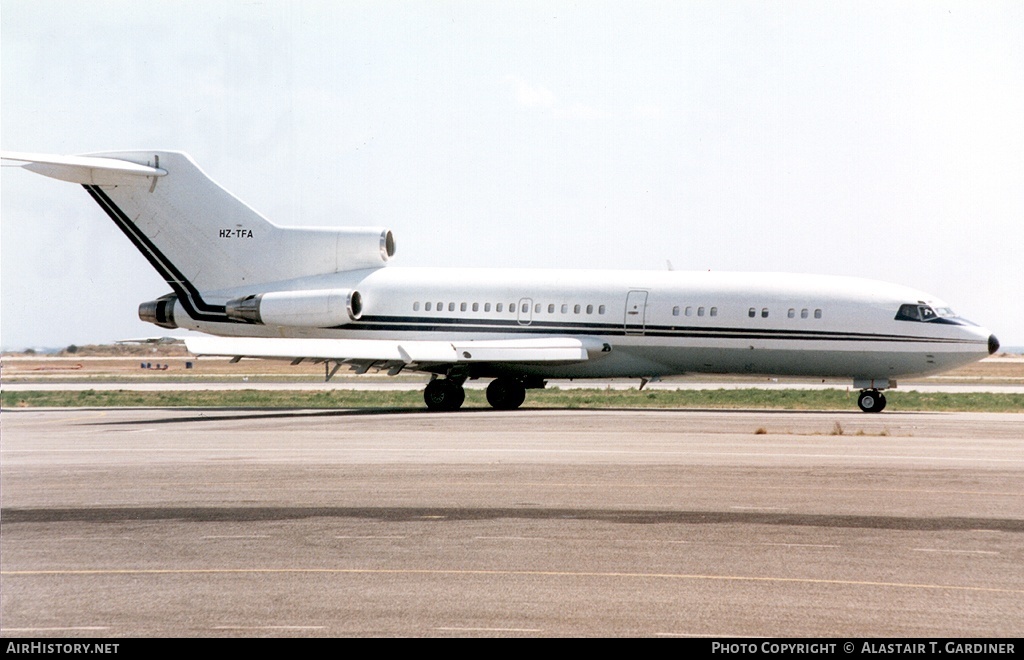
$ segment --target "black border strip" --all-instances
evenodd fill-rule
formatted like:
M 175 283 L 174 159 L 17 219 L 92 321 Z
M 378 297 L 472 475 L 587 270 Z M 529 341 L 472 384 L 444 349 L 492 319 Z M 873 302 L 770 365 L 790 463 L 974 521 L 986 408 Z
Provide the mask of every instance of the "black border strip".
M 200 293 L 188 279 L 97 185 L 82 185 L 85 189 L 161 276 L 176 294 L 182 305 L 192 319 L 202 321 L 228 323 L 241 323 L 241 321 L 227 317 L 224 305 L 215 305 L 205 302 Z
M 832 331 L 790 330 L 779 329 L 709 328 L 647 325 L 644 331 L 626 330 L 622 324 L 581 324 L 535 321 L 528 325 L 523 325 L 514 320 L 490 320 L 373 316 L 361 318 L 359 323 L 336 326 L 330 329 L 345 330 L 385 330 L 415 332 L 465 332 L 576 335 L 599 335 L 649 337 L 668 337 L 702 339 L 793 340 L 816 341 L 850 341 L 961 344 L 984 344 L 982 340 L 862 333 L 848 333 Z

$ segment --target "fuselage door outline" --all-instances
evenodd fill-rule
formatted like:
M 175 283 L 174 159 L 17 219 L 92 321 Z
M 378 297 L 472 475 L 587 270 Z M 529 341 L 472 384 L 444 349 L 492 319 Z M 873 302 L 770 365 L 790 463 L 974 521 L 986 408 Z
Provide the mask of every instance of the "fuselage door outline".
M 644 290 L 632 290 L 628 292 L 624 312 L 624 327 L 626 334 L 637 334 L 641 335 L 645 333 L 647 300 L 648 296 L 648 291 Z

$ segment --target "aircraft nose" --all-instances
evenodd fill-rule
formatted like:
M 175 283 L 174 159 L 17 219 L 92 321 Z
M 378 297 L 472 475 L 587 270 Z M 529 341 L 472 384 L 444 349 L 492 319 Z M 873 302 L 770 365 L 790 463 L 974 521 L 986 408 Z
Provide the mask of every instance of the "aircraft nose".
M 991 334 L 988 339 L 988 350 L 990 355 L 991 355 L 997 352 L 1000 346 L 1000 344 L 997 338 L 994 334 Z

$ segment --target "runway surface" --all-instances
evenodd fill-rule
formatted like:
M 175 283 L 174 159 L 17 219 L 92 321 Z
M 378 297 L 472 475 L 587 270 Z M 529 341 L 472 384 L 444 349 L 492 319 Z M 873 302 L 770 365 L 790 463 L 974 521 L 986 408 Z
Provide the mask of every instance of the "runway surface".
M 594 635 L 673 636 L 1018 636 L 1024 622 L 1024 416 L 1007 414 L 607 410 L 473 411 L 442 415 L 409 410 L 355 411 L 148 409 L 3 410 L 0 462 L 0 633 L 12 636 L 519 636 Z

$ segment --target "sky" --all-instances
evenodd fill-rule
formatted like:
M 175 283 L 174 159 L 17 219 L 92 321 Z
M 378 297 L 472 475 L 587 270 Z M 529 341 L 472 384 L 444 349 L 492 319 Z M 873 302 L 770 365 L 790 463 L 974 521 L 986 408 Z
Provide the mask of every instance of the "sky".
M 397 240 L 396 266 L 432 266 L 651 269 L 765 271 L 853 275 L 924 289 L 995 333 L 1005 345 L 1024 346 L 1024 2 L 673 2 L 241 1 L 0 0 L 0 145 L 5 150 L 67 154 L 136 149 L 187 151 L 211 177 L 278 225 L 389 226 Z M 11 349 L 104 342 L 165 332 L 137 319 L 137 306 L 170 290 L 80 187 L 9 167 L 0 171 L 0 346 Z

